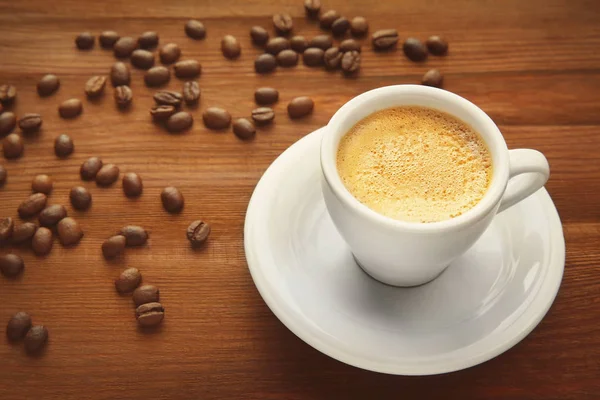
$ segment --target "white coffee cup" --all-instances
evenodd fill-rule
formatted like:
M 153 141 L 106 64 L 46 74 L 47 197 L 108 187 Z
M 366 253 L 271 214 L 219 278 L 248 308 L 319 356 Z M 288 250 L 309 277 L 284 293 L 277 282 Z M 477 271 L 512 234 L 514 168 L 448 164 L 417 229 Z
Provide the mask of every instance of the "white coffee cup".
M 549 165 L 543 154 L 535 150 L 525 149 L 508 150 L 502 134 L 489 116 L 471 102 L 449 91 L 418 85 L 398 85 L 379 88 L 362 94 L 349 101 L 336 112 L 325 129 L 321 145 L 322 190 L 328 211 L 337 229 L 348 244 L 356 260 L 365 272 L 381 282 L 396 286 L 414 286 L 426 283 L 434 279 L 455 259 L 472 246 L 489 225 L 496 214 L 510 207 L 534 193 L 545 184 L 549 176 Z M 432 223 L 418 223 L 395 220 L 377 213 L 358 201 L 345 187 L 337 171 L 336 156 L 341 138 L 360 120 L 379 110 L 402 105 L 426 106 L 448 113 L 467 123 L 479 133 L 488 147 L 492 157 L 493 173 L 489 189 L 480 202 L 471 209 L 456 218 Z

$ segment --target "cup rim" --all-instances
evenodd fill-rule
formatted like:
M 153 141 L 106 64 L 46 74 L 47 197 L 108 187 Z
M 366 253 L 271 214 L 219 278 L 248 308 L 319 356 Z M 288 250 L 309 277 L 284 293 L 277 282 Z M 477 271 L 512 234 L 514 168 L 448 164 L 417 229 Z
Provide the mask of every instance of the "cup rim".
M 424 233 L 452 231 L 474 223 L 486 217 L 499 203 L 508 183 L 509 173 L 509 164 L 508 149 L 501 133 L 496 125 L 486 113 L 470 101 L 454 93 L 441 89 L 426 86 L 405 84 L 380 87 L 363 93 L 355 97 L 343 105 L 333 116 L 325 128 L 320 149 L 320 159 L 323 176 L 332 191 L 342 204 L 362 217 L 384 225 L 394 230 L 406 232 Z M 478 120 L 485 128 L 486 134 L 480 133 L 488 147 L 494 161 L 492 178 L 489 188 L 483 197 L 474 207 L 457 217 L 435 222 L 426 223 L 397 220 L 378 213 L 362 203 L 351 194 L 343 183 L 338 173 L 336 159 L 330 155 L 336 153 L 341 139 L 345 133 L 342 133 L 337 141 L 338 133 L 335 128 L 355 110 L 365 103 L 376 101 L 377 96 L 392 93 L 399 96 L 414 95 L 429 96 L 446 103 L 453 103 Z

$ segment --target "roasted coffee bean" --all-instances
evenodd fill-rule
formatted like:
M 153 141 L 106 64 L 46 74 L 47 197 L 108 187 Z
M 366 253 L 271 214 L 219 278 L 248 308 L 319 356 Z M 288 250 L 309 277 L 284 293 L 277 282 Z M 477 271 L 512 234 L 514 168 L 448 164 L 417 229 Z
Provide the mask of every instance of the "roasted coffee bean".
M 26 222 L 15 226 L 12 235 L 12 243 L 19 244 L 24 242 L 32 238 L 38 228 L 36 224 L 31 222 Z
M 4 84 L 0 86 L 0 103 L 1 103 L 6 106 L 11 104 L 13 103 L 15 99 L 17 94 L 16 87 L 12 85 Z
M 138 46 L 138 41 L 131 37 L 120 37 L 114 45 L 113 48 L 114 55 L 118 58 L 124 58 L 129 57 Z
M 326 29 L 330 29 L 335 20 L 336 20 L 341 16 L 338 12 L 333 10 L 329 10 L 321 15 L 319 19 L 321 28 Z
M 52 180 L 49 176 L 44 174 L 40 174 L 35 177 L 32 181 L 32 185 L 31 185 L 33 193 L 43 193 L 47 195 L 51 192 L 53 188 L 53 184 Z
M 0 167 L 0 187 L 1 187 L 5 184 L 8 175 L 6 169 L 1 164 Z
M 100 45 L 104 48 L 112 48 L 115 44 L 120 38 L 119 34 L 117 32 L 113 31 L 104 31 L 100 34 L 99 39 Z
M 379 30 L 373 33 L 372 38 L 372 44 L 375 50 L 383 50 L 395 47 L 398 41 L 398 33 L 396 29 L 385 29 L 383 30 Z
M 332 47 L 325 51 L 324 56 L 324 64 L 327 69 L 331 70 L 339 68 L 343 54 L 338 47 Z
M 103 94 L 105 89 L 107 78 L 106 76 L 93 76 L 86 82 L 85 87 L 85 92 L 88 98 L 94 98 L 98 97 Z
M 78 222 L 70 217 L 66 217 L 59 221 L 57 227 L 58 236 L 60 241 L 63 246 L 69 246 L 77 244 L 81 239 L 84 235 L 84 234 Z
M 145 245 L 148 239 L 148 233 L 143 227 L 133 225 L 129 225 L 122 228 L 118 233 L 126 238 L 126 246 L 131 247 L 141 246 Z
M 359 42 L 353 39 L 346 39 L 340 43 L 339 50 L 343 53 L 350 51 L 356 51 L 360 53 L 361 51 L 361 46 Z
M 271 54 L 266 53 L 260 55 L 256 58 L 254 63 L 255 71 L 260 74 L 272 72 L 276 68 L 277 64 L 276 57 Z
M 55 225 L 61 220 L 67 216 L 67 211 L 65 207 L 61 205 L 50 205 L 43 209 L 40 213 L 38 219 L 41 226 L 50 227 Z
M 221 41 L 221 50 L 223 54 L 226 58 L 233 59 L 238 58 L 241 53 L 241 47 L 238 41 L 234 36 L 230 35 L 225 35 Z
M 26 352 L 30 355 L 34 355 L 40 353 L 46 345 L 48 340 L 48 329 L 44 326 L 39 325 L 31 327 L 27 333 L 24 340 L 25 348 Z
M 143 190 L 143 184 L 142 180 L 139 175 L 135 173 L 130 172 L 124 174 L 122 180 L 123 191 L 127 197 L 137 197 L 141 195 Z
M 124 85 L 115 87 L 114 92 L 114 97 L 116 104 L 119 108 L 124 109 L 129 107 L 132 101 L 133 96 L 133 92 L 129 86 Z
M 290 41 L 286 38 L 282 37 L 277 37 L 270 39 L 267 43 L 265 47 L 266 52 L 271 54 L 276 55 L 280 52 L 291 47 Z
M 5 277 L 10 278 L 15 278 L 23 272 L 24 267 L 24 263 L 21 257 L 14 254 L 10 253 L 0 257 L 0 271 Z
M 170 213 L 179 213 L 183 209 L 184 205 L 184 198 L 181 192 L 176 188 L 171 186 L 163 189 L 161 193 L 161 199 L 164 209 Z
M 304 2 L 304 6 L 307 17 L 314 18 L 318 17 L 321 7 L 321 1 L 319 0 L 305 0 Z
M 426 44 L 427 48 L 431 54 L 439 56 L 446 55 L 448 50 L 448 43 L 442 38 L 438 36 L 432 36 L 427 39 Z
M 32 238 L 31 246 L 34 253 L 39 256 L 43 256 L 49 254 L 52 248 L 53 244 L 53 238 L 52 231 L 45 227 L 40 227 L 35 233 Z
M 200 98 L 200 88 L 198 82 L 194 81 L 189 81 L 184 83 L 182 92 L 185 103 L 190 106 L 197 104 Z
M 158 45 L 159 41 L 159 37 L 157 33 L 153 31 L 147 31 L 142 34 L 138 39 L 138 43 L 140 48 L 145 49 L 150 49 L 154 48 Z
M 35 193 L 30 196 L 19 205 L 18 210 L 19 216 L 24 219 L 32 216 L 38 213 L 45 208 L 47 200 L 47 196 L 42 193 Z
M 204 26 L 200 21 L 194 20 L 189 20 L 185 26 L 185 32 L 187 36 L 193 39 L 204 39 L 206 35 L 206 30 Z
M 152 107 L 150 113 L 154 121 L 159 122 L 164 122 L 172 115 L 177 111 L 176 107 L 171 105 L 157 105 Z
M 187 112 L 183 111 L 179 111 L 168 118 L 165 125 L 168 131 L 172 133 L 177 133 L 182 132 L 190 128 L 193 124 L 193 118 L 191 114 Z
M 354 73 L 360 69 L 360 65 L 361 57 L 359 52 L 355 51 L 349 51 L 344 53 L 341 62 L 341 66 L 342 70 L 346 73 Z
M 0 243 L 4 241 L 6 241 L 10 239 L 13 233 L 14 229 L 14 222 L 12 218 L 11 217 L 8 217 L 0 219 Z
M 98 172 L 101 168 L 103 164 L 102 160 L 97 157 L 91 157 L 82 164 L 80 168 L 80 175 L 83 180 L 94 180 Z
M 43 121 L 39 114 L 27 113 L 29 114 L 25 114 L 19 119 L 18 124 L 21 130 L 25 133 L 33 133 L 39 131 Z
M 78 49 L 82 50 L 86 50 L 90 49 L 94 46 L 95 40 L 95 38 L 91 33 L 87 32 L 83 32 L 78 35 L 75 40 L 76 45 Z
M 144 80 L 146 85 L 150 87 L 155 87 L 164 85 L 168 83 L 170 79 L 170 72 L 168 68 L 163 66 L 156 66 L 151 68 L 145 73 Z
M 304 51 L 303 56 L 303 60 L 305 65 L 310 67 L 314 67 L 323 65 L 324 57 L 324 49 L 314 47 L 310 47 Z
M 122 294 L 129 293 L 133 291 L 138 287 L 141 282 L 142 278 L 140 271 L 136 268 L 128 268 L 121 273 L 119 277 L 115 281 L 115 287 L 118 292 Z
M 78 99 L 73 98 L 65 101 L 60 104 L 59 109 L 59 114 L 62 118 L 69 119 L 74 118 L 80 115 L 83 109 L 82 102 Z
M 183 97 L 179 92 L 170 91 L 162 90 L 164 91 L 159 91 L 154 94 L 153 97 L 155 101 L 158 105 L 170 105 L 176 107 L 180 107 Z
M 67 157 L 73 153 L 74 149 L 74 144 L 72 140 L 69 136 L 65 134 L 61 134 L 55 139 L 54 148 L 56 156 L 63 158 Z
M 278 101 L 279 95 L 278 91 L 276 89 L 268 87 L 263 87 L 256 90 L 254 95 L 256 103 L 260 105 L 269 105 L 274 103 Z
M 135 49 L 131 55 L 131 63 L 134 67 L 147 70 L 153 66 L 155 61 L 153 53 L 147 50 L 141 49 Z
M 201 71 L 201 66 L 199 62 L 195 60 L 184 60 L 182 61 L 178 61 L 174 66 L 175 75 L 179 78 L 194 78 L 200 75 Z
M 407 38 L 403 44 L 403 50 L 405 55 L 411 60 L 417 62 L 424 61 L 427 57 L 428 53 L 426 48 L 420 40 L 413 38 Z
M 15 127 L 17 122 L 15 114 L 11 112 L 3 112 L 0 116 L 0 135 L 4 135 L 8 134 L 13 131 Z
M 250 31 L 250 35 L 252 40 L 255 45 L 261 46 L 265 45 L 269 39 L 269 34 L 266 29 L 260 26 L 253 26 Z
M 6 333 L 9 340 L 14 342 L 20 340 L 24 339 L 27 333 L 30 329 L 32 325 L 32 321 L 30 316 L 24 312 L 19 312 L 12 316 L 7 325 Z
M 314 103 L 312 99 L 303 95 L 302 97 L 297 97 L 292 100 L 287 107 L 288 115 L 292 118 L 300 118 L 312 113 L 314 107 Z
M 19 158 L 23 154 L 24 148 L 24 144 L 22 138 L 18 135 L 14 133 L 11 133 L 4 138 L 3 143 L 3 151 L 5 159 L 14 159 Z
M 274 118 L 274 112 L 272 108 L 266 107 L 260 107 L 253 110 L 251 114 L 252 118 L 256 124 L 260 125 L 264 125 L 268 124 L 272 122 Z
M 203 121 L 206 127 L 210 129 L 217 130 L 228 128 L 231 122 L 231 115 L 225 110 L 221 108 L 215 107 L 209 107 L 204 111 L 203 116 Z
M 247 119 L 243 118 L 239 118 L 234 121 L 232 127 L 233 125 L 233 131 L 235 135 L 241 139 L 247 140 L 255 136 L 256 130 L 252 122 Z
M 207 240 L 211 232 L 211 228 L 209 224 L 201 220 L 198 220 L 193 222 L 188 226 L 186 234 L 189 241 L 194 247 L 203 245 Z
M 136 317 L 139 325 L 143 327 L 152 327 L 156 326 L 160 324 L 164 318 L 164 307 L 160 303 L 156 302 L 152 302 L 141 305 L 136 309 Z
M 359 37 L 363 36 L 367 33 L 369 28 L 367 20 L 363 17 L 359 16 L 352 18 L 350 25 L 351 34 L 357 37 Z
M 290 49 L 288 49 L 280 52 L 276 57 L 277 60 L 279 65 L 283 67 L 291 67 L 297 65 L 298 61 L 298 54 L 294 51 Z
M 160 59 L 163 64 L 172 64 L 176 62 L 179 58 L 181 54 L 181 51 L 178 45 L 174 43 L 168 43 L 161 47 L 159 54 Z
M 43 77 L 40 80 L 37 84 L 37 91 L 40 96 L 48 96 L 56 92 L 59 88 L 60 82 L 57 76 L 52 74 L 48 74 Z
M 346 18 L 342 16 L 337 19 L 332 23 L 331 28 L 332 33 L 337 36 L 341 36 L 345 34 L 348 30 L 350 27 L 350 21 Z
M 130 85 L 131 76 L 129 67 L 123 62 L 115 62 L 111 68 L 110 75 L 111 82 L 114 87 L 125 85 Z
M 116 165 L 112 164 L 104 164 L 97 173 L 95 178 L 98 185 L 103 186 L 109 186 L 113 184 L 118 179 L 120 171 Z
M 308 49 L 308 41 L 302 36 L 293 36 L 290 40 L 290 45 L 291 49 L 298 53 L 302 53 L 307 47 Z
M 321 48 L 319 49 L 326 50 L 334 45 L 333 44 L 333 40 L 331 36 L 327 35 L 318 35 L 311 39 L 311 40 L 308 47 Z
M 273 15 L 272 19 L 274 27 L 277 33 L 283 35 L 288 35 L 292 31 L 293 27 L 293 22 L 292 17 L 288 14 L 282 13 L 284 14 L 277 14 Z
M 442 86 L 443 82 L 443 77 L 441 73 L 436 69 L 432 69 L 427 72 L 424 75 L 422 79 L 422 84 L 428 86 L 436 87 L 440 88 Z
M 156 286 L 150 285 L 142 285 L 136 289 L 133 293 L 132 299 L 136 307 L 138 307 L 144 304 L 158 302 L 159 300 L 159 290 Z
M 126 242 L 126 238 L 122 235 L 116 235 L 104 241 L 101 247 L 103 255 L 106 259 L 110 259 L 114 258 L 118 256 L 125 250 Z
M 81 186 L 76 186 L 71 189 L 69 197 L 72 205 L 76 210 L 82 211 L 86 210 L 90 207 L 92 199 L 91 195 L 87 189 Z

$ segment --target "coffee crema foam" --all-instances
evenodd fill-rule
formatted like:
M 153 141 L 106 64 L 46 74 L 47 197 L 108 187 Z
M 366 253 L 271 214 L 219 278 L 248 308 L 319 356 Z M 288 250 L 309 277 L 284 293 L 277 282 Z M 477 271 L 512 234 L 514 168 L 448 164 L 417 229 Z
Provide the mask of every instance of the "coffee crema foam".
M 441 221 L 457 217 L 475 206 L 483 197 L 488 189 L 492 174 L 491 154 L 477 132 L 464 122 L 448 114 L 430 108 L 415 106 L 404 106 L 381 110 L 359 121 L 341 140 L 337 154 L 337 168 L 342 181 L 351 194 L 368 207 L 385 216 L 402 221 L 427 223 Z

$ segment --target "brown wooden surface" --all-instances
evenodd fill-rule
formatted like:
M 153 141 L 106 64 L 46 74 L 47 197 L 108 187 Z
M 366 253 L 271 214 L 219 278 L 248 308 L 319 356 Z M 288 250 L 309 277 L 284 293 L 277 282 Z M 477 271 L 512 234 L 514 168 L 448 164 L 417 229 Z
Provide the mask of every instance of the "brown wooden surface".
M 31 178 L 40 173 L 50 174 L 56 183 L 49 203 L 65 204 L 83 226 L 86 235 L 78 247 L 65 249 L 56 243 L 50 256 L 37 259 L 28 249 L 15 249 L 26 260 L 26 272 L 17 282 L 0 277 L 0 329 L 15 311 L 24 310 L 49 328 L 51 337 L 47 352 L 40 358 L 27 358 L 21 346 L 8 344 L 2 333 L 0 341 L 0 399 L 128 399 L 132 398 L 217 399 L 451 398 L 468 399 L 600 399 L 600 282 L 598 275 L 600 255 L 600 2 L 591 0 L 431 1 L 412 0 L 375 2 L 324 0 L 324 9 L 335 8 L 347 16 L 365 15 L 373 29 L 398 28 L 402 37 L 441 34 L 450 41 L 450 55 L 418 65 L 407 61 L 401 51 L 376 55 L 364 45 L 362 69 L 358 80 L 302 66 L 256 77 L 252 63 L 259 50 L 251 46 L 248 31 L 256 23 L 271 30 L 270 15 L 285 10 L 294 17 L 295 32 L 312 38 L 320 29 L 305 19 L 301 0 L 288 1 L 40 0 L 0 0 L 0 83 L 15 84 L 19 92 L 15 113 L 38 112 L 45 118 L 42 133 L 26 140 L 25 156 L 16 161 L 0 160 L 9 171 L 9 181 L 0 191 L 0 216 L 16 216 L 17 205 L 29 194 Z M 521 343 L 499 357 L 475 368 L 435 377 L 393 377 L 360 370 L 328 358 L 296 338 L 271 313 L 253 285 L 244 257 L 242 231 L 248 199 L 265 168 L 289 145 L 326 122 L 343 103 L 363 91 L 384 85 L 417 82 L 430 66 L 445 72 L 446 88 L 480 105 L 499 125 L 511 147 L 536 147 L 547 155 L 553 172 L 547 186 L 562 218 L 567 248 L 565 275 L 557 300 L 542 323 Z M 114 60 L 111 52 L 98 48 L 84 52 L 74 49 L 74 36 L 85 29 L 96 34 L 109 28 L 134 37 L 147 30 L 159 31 L 161 43 L 177 42 L 185 57 L 202 61 L 202 106 L 192 112 L 197 122 L 188 134 L 169 135 L 149 122 L 152 91 L 143 86 L 141 71 L 133 72 L 134 106 L 123 114 L 114 107 L 111 88 L 97 104 L 84 100 L 84 114 L 69 122 L 57 117 L 57 103 L 71 97 L 83 98 L 83 85 L 91 75 L 107 73 Z M 208 132 L 201 123 L 200 111 L 210 106 L 223 106 L 235 116 L 248 116 L 253 106 L 253 89 L 267 84 L 281 90 L 274 126 L 260 130 L 253 142 L 241 142 L 231 133 Z M 82 183 L 77 172 L 82 161 L 93 154 L 143 176 L 145 188 L 140 200 L 125 199 L 120 183 L 106 190 L 84 182 L 93 194 L 93 208 L 87 212 L 74 212 L 68 203 L 68 189 Z M 117 296 L 112 281 L 126 265 L 140 268 L 145 282 L 159 285 L 167 316 L 159 332 L 144 334 L 137 330 L 130 298 Z M 125 259 L 110 264 L 101 257 L 100 243 L 124 224 L 140 224 L 152 232 L 148 247 L 128 250 Z M 190 220 L 204 218 L 214 226 L 210 244 L 201 251 L 191 251 L 183 233 Z M 165 185 L 179 186 L 187 200 L 184 212 L 175 216 L 164 213 L 158 197 Z M 313 116 L 291 122 L 284 111 L 288 100 L 299 95 L 311 95 L 317 104 Z M 239 37 L 244 51 L 239 61 L 225 60 L 220 51 L 220 38 L 227 33 Z M 49 98 L 39 98 L 34 86 L 44 73 L 56 73 L 61 79 L 61 89 Z M 57 160 L 52 151 L 53 138 L 67 132 L 75 141 L 76 152 L 66 160 Z M 184 36 L 183 25 L 190 16 L 203 20 L 209 32 L 205 41 L 194 41 Z M 181 82 L 172 78 L 169 88 L 180 89 Z

